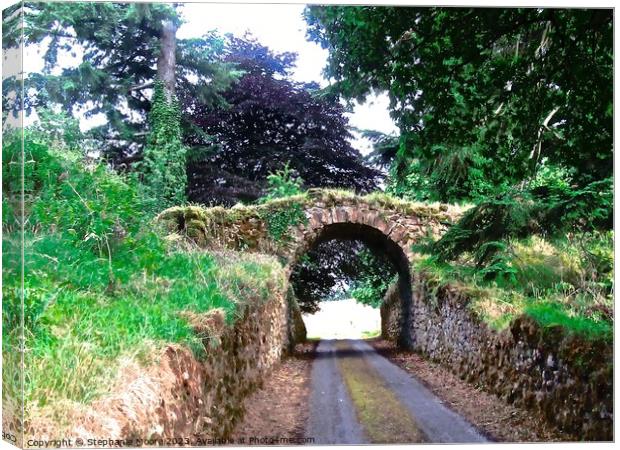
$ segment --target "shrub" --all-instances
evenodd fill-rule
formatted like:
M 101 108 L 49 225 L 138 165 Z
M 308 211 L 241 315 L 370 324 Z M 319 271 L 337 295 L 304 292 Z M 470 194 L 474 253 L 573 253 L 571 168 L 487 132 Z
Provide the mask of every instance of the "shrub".
M 303 193 L 302 189 L 303 181 L 300 177 L 296 176 L 296 172 L 289 167 L 289 163 L 286 163 L 283 168 L 273 173 L 270 173 L 267 177 L 268 186 L 266 195 L 259 199 L 259 203 L 264 203 L 270 200 L 297 195 Z
M 85 166 L 80 158 L 64 147 L 56 148 L 45 143 L 40 134 L 27 132 L 24 144 L 26 182 L 24 187 L 26 215 L 23 252 L 25 264 L 24 292 L 20 288 L 22 242 L 9 221 L 3 224 L 3 352 L 20 346 L 22 331 L 26 348 L 26 397 L 43 405 L 62 398 L 82 402 L 88 402 L 107 389 L 122 356 L 147 361 L 150 354 L 163 343 L 176 342 L 190 346 L 198 356 L 204 353 L 201 337 L 195 334 L 182 311 L 206 312 L 214 308 L 223 309 L 232 320 L 236 304 L 222 291 L 218 278 L 218 267 L 210 254 L 172 249 L 153 226 L 147 203 L 135 178 L 119 175 L 103 165 Z M 19 204 L 21 187 L 21 140 L 8 137 L 3 148 L 3 185 L 5 204 Z M 17 395 L 18 385 L 7 385 L 6 396 Z M 23 298 L 25 329 L 19 330 Z

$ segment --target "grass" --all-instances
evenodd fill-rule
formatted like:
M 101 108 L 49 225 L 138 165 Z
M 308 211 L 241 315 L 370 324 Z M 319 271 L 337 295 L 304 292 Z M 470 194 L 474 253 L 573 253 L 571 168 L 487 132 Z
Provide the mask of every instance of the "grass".
M 362 334 L 362 338 L 365 339 L 371 339 L 377 337 L 381 335 L 381 330 L 371 330 L 369 331 L 363 331 Z
M 87 404 L 111 389 L 122 365 L 130 364 L 147 365 L 155 361 L 162 347 L 171 343 L 189 347 L 199 359 L 205 355 L 204 332 L 197 333 L 194 319 L 220 311 L 226 324 L 234 323 L 243 303 L 265 301 L 276 291 L 283 288 L 285 280 L 281 266 L 275 258 L 253 255 L 207 253 L 182 239 L 166 238 L 146 208 L 151 199 L 144 198 L 136 181 L 114 173 L 104 166 L 86 168 L 81 161 L 26 138 L 25 146 L 28 181 L 26 201 L 24 305 L 25 371 L 25 397 L 29 413 L 38 408 L 56 408 L 60 418 L 63 407 Z M 20 380 L 10 376 L 20 371 L 18 354 L 22 310 L 20 289 L 21 243 L 15 215 L 20 201 L 19 165 L 3 164 L 3 328 L 3 399 L 9 403 L 21 396 Z M 21 139 L 3 146 L 3 162 L 13 161 L 21 151 Z
M 282 278 L 276 262 L 272 260 L 259 261 L 257 257 L 249 260 L 231 258 L 224 264 L 218 264 L 213 256 L 200 252 L 173 252 L 162 259 L 162 264 L 157 271 L 137 273 L 112 294 L 89 289 L 79 290 L 62 287 L 61 283 L 52 282 L 38 288 L 40 295 L 53 298 L 30 329 L 26 342 L 27 389 L 25 398 L 42 406 L 63 399 L 86 403 L 98 397 L 108 389 L 123 359 L 130 359 L 146 365 L 152 362 L 159 349 L 170 342 L 190 347 L 199 358 L 205 355 L 202 338 L 195 333 L 189 320 L 183 313 L 204 313 L 217 309 L 224 312 L 229 323 L 234 321 L 238 303 L 246 301 L 267 300 Z
M 422 258 L 415 262 L 417 270 L 423 271 L 430 282 L 436 286 L 451 284 L 470 297 L 469 307 L 497 331 L 506 328 L 514 318 L 521 314 L 531 316 L 543 327 L 559 325 L 569 332 L 591 339 L 612 339 L 613 331 L 613 232 L 568 237 L 551 241 L 536 236 L 511 242 L 499 257 L 494 277 L 485 276 L 485 272 L 473 266 L 471 255 L 464 255 L 454 263 L 441 263 L 431 257 Z
M 357 413 L 358 418 L 372 444 L 402 444 L 426 442 L 426 438 L 407 409 L 400 402 L 392 390 L 386 387 L 382 378 L 372 366 L 360 356 L 345 356 L 339 359 L 340 369 Z M 340 350 L 347 350 L 348 346 L 344 343 L 338 343 L 336 347 Z

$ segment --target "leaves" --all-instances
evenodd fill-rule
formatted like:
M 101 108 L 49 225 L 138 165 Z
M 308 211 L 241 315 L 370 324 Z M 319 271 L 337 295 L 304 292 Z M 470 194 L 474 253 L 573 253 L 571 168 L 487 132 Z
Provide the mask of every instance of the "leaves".
M 263 195 L 268 175 L 280 169 L 284 161 L 304 180 L 305 187 L 324 187 L 347 188 L 366 193 L 377 187 L 382 177 L 380 173 L 366 164 L 357 150 L 352 147 L 344 108 L 337 100 L 323 95 L 316 86 L 296 83 L 284 78 L 294 63 L 294 55 L 276 53 L 247 36 L 242 39 L 230 38 L 225 44 L 226 62 L 233 63 L 245 72 L 240 79 L 222 94 L 228 106 L 215 108 L 198 107 L 190 115 L 194 127 L 187 131 L 187 145 L 206 148 L 201 157 L 193 158 L 188 167 L 190 200 L 206 204 L 227 204 L 254 201 Z
M 581 187 L 612 175 L 612 124 L 608 108 L 612 101 L 613 76 L 612 11 L 587 9 L 448 8 L 345 6 L 309 6 L 305 12 L 309 37 L 330 51 L 326 74 L 336 80 L 335 90 L 346 99 L 363 99 L 374 90 L 386 90 L 391 100 L 391 113 L 401 129 L 400 147 L 389 182 L 390 191 L 413 198 L 449 201 L 473 200 L 496 193 L 535 177 L 543 158 L 550 164 L 563 166 L 571 171 L 572 181 Z
M 153 105 L 150 114 L 151 129 L 149 133 L 147 146 L 144 151 L 144 158 L 137 166 L 141 179 L 147 190 L 147 194 L 152 198 L 158 210 L 183 203 L 186 198 L 187 177 L 186 172 L 186 155 L 187 151 L 181 140 L 180 111 L 175 97 L 169 102 L 164 92 L 163 82 L 157 81 L 153 98 Z

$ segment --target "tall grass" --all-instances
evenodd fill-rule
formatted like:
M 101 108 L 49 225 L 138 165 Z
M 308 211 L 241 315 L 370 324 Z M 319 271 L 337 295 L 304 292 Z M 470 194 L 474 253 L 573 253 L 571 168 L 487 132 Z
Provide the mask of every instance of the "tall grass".
M 132 178 L 122 176 L 101 165 L 86 167 L 71 149 L 51 148 L 43 141 L 27 137 L 25 144 L 26 186 L 24 326 L 25 358 L 25 399 L 29 405 L 43 407 L 65 401 L 87 403 L 109 390 L 122 361 L 127 359 L 144 364 L 152 362 L 159 348 L 168 343 L 178 343 L 189 347 L 201 358 L 205 350 L 200 336 L 195 333 L 184 312 L 203 313 L 216 308 L 225 312 L 228 322 L 234 321 L 237 304 L 253 285 L 252 298 L 267 297 L 271 291 L 269 281 L 274 278 L 274 262 L 258 260 L 220 264 L 212 255 L 189 248 L 176 248 L 165 239 L 152 222 L 153 200 L 146 197 Z M 3 181 L 5 212 L 3 226 L 5 233 L 3 259 L 3 333 L 5 353 L 18 345 L 21 304 L 19 284 L 20 240 L 14 224 L 19 221 L 19 165 L 7 164 L 17 158 L 20 150 L 20 140 L 6 139 L 3 151 Z M 18 358 L 6 358 L 3 379 L 6 400 L 19 396 L 19 383 L 10 375 L 18 372 Z
M 488 267 L 476 267 L 474 255 L 465 253 L 454 263 L 440 262 L 433 256 L 422 258 L 416 262 L 417 269 L 424 271 L 441 283 L 458 283 L 472 297 L 471 308 L 496 329 L 505 328 L 516 315 L 525 314 L 530 316 L 543 326 L 561 325 L 568 331 L 590 338 L 612 339 L 613 329 L 613 231 L 570 234 L 550 240 L 536 236 L 507 242 Z

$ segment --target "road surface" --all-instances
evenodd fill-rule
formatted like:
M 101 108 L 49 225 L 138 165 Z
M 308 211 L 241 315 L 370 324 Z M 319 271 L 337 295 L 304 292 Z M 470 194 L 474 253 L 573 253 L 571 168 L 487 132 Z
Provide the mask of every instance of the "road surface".
M 311 376 L 310 408 L 306 436 L 314 438 L 314 445 L 341 444 L 398 443 L 428 442 L 433 443 L 478 443 L 487 441 L 475 428 L 459 415 L 447 408 L 435 395 L 409 374 L 378 354 L 372 346 L 362 340 L 322 340 L 318 345 Z

